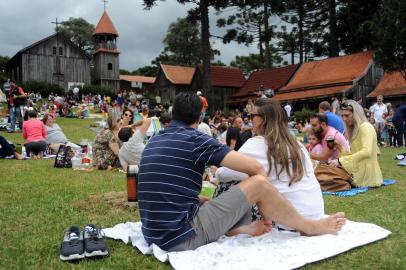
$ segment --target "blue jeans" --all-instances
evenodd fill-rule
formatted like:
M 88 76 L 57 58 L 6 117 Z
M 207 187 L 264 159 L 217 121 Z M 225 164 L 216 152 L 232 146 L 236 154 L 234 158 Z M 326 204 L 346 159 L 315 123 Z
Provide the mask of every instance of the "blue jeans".
M 10 113 L 11 130 L 15 130 L 16 121 L 16 117 L 19 123 L 19 127 L 21 131 L 22 127 L 23 121 L 22 115 L 21 106 L 11 106 L 10 108 L 9 115 Z

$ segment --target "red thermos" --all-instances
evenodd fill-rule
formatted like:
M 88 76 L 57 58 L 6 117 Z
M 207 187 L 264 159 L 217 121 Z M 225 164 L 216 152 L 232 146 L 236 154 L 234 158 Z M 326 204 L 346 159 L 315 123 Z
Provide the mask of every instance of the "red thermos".
M 129 165 L 127 169 L 127 192 L 128 202 L 136 202 L 137 200 L 137 177 L 138 171 L 139 169 L 137 165 Z

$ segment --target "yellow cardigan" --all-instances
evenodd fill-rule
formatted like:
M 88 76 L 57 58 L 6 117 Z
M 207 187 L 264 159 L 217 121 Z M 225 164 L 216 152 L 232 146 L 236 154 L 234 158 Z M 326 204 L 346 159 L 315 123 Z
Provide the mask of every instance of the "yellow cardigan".
M 376 132 L 373 126 L 369 122 L 365 122 L 360 125 L 358 133 L 354 139 L 350 143 L 351 150 L 348 152 L 342 151 L 339 160 L 342 165 L 353 177 L 354 184 L 359 187 L 374 186 L 380 186 L 383 182 L 383 178 L 377 157 L 378 151 Z

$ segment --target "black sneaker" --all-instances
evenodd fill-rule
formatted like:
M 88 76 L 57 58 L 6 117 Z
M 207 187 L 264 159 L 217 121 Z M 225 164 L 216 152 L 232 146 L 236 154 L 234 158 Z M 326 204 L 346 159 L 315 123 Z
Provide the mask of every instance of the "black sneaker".
M 83 236 L 78 226 L 71 226 L 67 232 L 65 234 L 64 239 L 61 245 L 60 252 L 60 258 L 62 261 L 66 261 L 82 259 L 85 257 L 84 247 L 83 240 Z
M 101 230 L 94 225 L 90 224 L 85 226 L 83 233 L 84 244 L 85 252 L 85 256 L 87 257 L 91 257 L 104 256 L 108 255 L 108 248 L 106 243 L 105 242 L 101 233 Z

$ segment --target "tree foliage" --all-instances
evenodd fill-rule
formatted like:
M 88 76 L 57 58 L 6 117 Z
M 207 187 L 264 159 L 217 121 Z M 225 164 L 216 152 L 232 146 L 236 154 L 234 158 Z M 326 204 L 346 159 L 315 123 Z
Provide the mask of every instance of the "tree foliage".
M 10 58 L 7 56 L 0 56 L 0 87 L 2 87 L 2 84 L 7 81 L 8 78 L 6 69 L 7 63 L 8 62 Z
M 375 34 L 375 40 L 374 44 L 377 50 L 375 58 L 377 62 L 387 71 L 400 71 L 406 80 L 406 1 L 402 0 L 383 0 L 374 19 L 372 28 Z
M 57 32 L 62 34 L 67 37 L 75 44 L 83 50 L 87 52 L 87 53 L 91 53 L 94 47 L 94 43 L 92 37 L 95 28 L 93 24 L 88 23 L 85 19 L 81 18 L 75 18 L 71 17 L 69 20 L 62 22 L 61 25 L 56 28 Z
M 362 51 L 365 49 L 372 49 L 373 36 L 372 23 L 373 18 L 378 8 L 379 0 L 341 0 L 337 14 L 338 20 L 337 33 L 339 37 L 341 49 L 348 53 L 353 53 Z
M 200 63 L 201 55 L 201 46 L 200 33 L 199 29 L 198 24 L 190 21 L 186 18 L 178 18 L 176 22 L 171 23 L 168 28 L 166 36 L 163 41 L 165 45 L 163 52 L 151 63 L 158 65 L 159 63 L 168 64 L 174 64 L 190 66 L 196 65 Z

